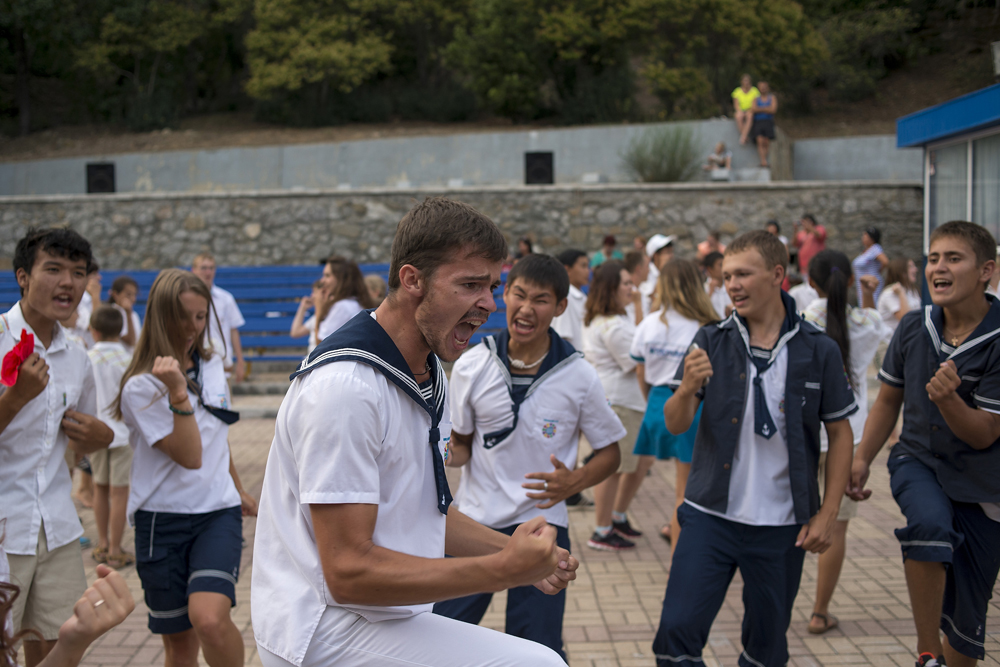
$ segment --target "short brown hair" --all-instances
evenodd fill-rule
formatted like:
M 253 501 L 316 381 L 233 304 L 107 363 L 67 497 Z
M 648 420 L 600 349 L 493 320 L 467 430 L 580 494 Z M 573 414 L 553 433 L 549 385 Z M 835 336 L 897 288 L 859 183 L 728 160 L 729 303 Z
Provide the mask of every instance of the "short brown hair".
M 648 262 L 648 259 L 643 252 L 633 250 L 625 254 L 624 261 L 625 269 L 631 273 L 634 273 L 637 268 L 645 261 Z
M 410 210 L 399 223 L 392 245 L 388 286 L 390 293 L 400 286 L 399 272 L 404 265 L 412 265 L 423 273 L 429 279 L 438 267 L 446 262 L 454 252 L 464 248 L 470 249 L 471 253 L 491 261 L 502 262 L 508 255 L 507 242 L 492 220 L 467 204 L 440 197 L 426 199 Z
M 968 243 L 976 256 L 977 264 L 981 265 L 988 261 L 997 259 L 997 246 L 994 238 L 983 226 L 967 221 L 950 221 L 936 228 L 930 235 L 928 248 L 940 237 L 953 237 L 962 239 Z
M 120 337 L 124 323 L 124 319 L 122 313 L 118 309 L 111 305 L 101 305 L 94 310 L 90 318 L 89 326 L 93 329 L 105 339 Z
M 788 263 L 788 253 L 783 243 L 774 235 L 764 230 L 754 230 L 738 236 L 725 250 L 726 256 L 743 252 L 754 248 L 762 256 L 768 269 L 778 266 L 785 267 Z
M 198 266 L 199 263 L 204 260 L 210 260 L 214 263 L 216 263 L 215 258 L 212 253 L 208 252 L 202 252 L 194 256 L 191 263 L 192 268 Z

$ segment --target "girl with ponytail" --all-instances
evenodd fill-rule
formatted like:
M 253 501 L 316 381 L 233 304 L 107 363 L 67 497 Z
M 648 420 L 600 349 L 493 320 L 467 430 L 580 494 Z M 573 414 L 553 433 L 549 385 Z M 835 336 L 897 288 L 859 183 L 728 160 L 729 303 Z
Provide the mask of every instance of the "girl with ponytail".
M 809 283 L 820 296 L 803 312 L 803 318 L 825 331 L 838 345 L 841 351 L 847 375 L 858 405 L 858 411 L 849 417 L 855 446 L 860 442 L 868 412 L 867 387 L 867 368 L 872 362 L 884 332 L 881 316 L 875 308 L 874 293 L 879 284 L 877 276 L 862 276 L 860 280 L 862 293 L 862 307 L 858 308 L 848 305 L 848 290 L 854 283 L 851 264 L 847 256 L 836 250 L 823 250 L 809 261 L 808 271 Z M 831 547 L 819 557 L 816 594 L 813 614 L 808 627 L 810 633 L 821 634 L 837 626 L 837 619 L 828 613 L 828 608 L 840 574 L 846 548 L 847 522 L 857 514 L 857 503 L 845 496 L 839 512 Z M 821 435 L 820 488 L 824 488 L 827 439 L 824 431 Z

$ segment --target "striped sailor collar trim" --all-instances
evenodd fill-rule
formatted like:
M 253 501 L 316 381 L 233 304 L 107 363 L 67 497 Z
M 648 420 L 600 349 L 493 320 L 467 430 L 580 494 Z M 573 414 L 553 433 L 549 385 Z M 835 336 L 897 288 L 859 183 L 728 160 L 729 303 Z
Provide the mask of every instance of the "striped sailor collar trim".
M 946 355 L 946 359 L 952 359 L 962 354 L 975 349 L 1000 335 L 1000 300 L 988 293 L 985 295 L 990 304 L 990 308 L 984 318 L 968 337 L 957 348 L 944 341 L 943 330 L 943 310 L 940 306 L 928 305 L 924 307 L 924 327 L 935 349 L 939 355 Z
M 445 398 L 445 373 L 439 360 L 433 353 L 429 353 L 427 360 L 435 377 L 433 402 L 430 406 L 424 399 L 419 386 L 403 356 L 390 337 L 373 316 L 373 309 L 361 311 L 346 324 L 319 344 L 290 376 L 290 381 L 323 365 L 339 361 L 355 361 L 369 365 L 378 370 L 422 407 L 441 415 Z
M 532 394 L 540 384 L 564 367 L 584 355 L 563 339 L 550 327 L 548 331 L 550 338 L 550 349 L 537 374 L 530 379 L 530 385 L 525 395 L 525 399 Z M 514 384 L 510 370 L 507 354 L 510 333 L 505 330 L 498 334 L 484 337 L 483 342 L 489 351 L 491 358 L 498 367 L 509 392 Z
M 767 351 L 752 348 L 750 344 L 750 337 L 746 323 L 734 309 L 729 318 L 718 324 L 719 328 L 736 328 L 742 338 L 748 357 L 768 358 L 768 365 L 774 362 L 784 346 L 801 330 L 802 318 L 797 312 L 794 300 L 786 292 L 782 291 L 781 296 L 786 313 L 786 317 L 782 324 L 778 341 L 768 355 Z

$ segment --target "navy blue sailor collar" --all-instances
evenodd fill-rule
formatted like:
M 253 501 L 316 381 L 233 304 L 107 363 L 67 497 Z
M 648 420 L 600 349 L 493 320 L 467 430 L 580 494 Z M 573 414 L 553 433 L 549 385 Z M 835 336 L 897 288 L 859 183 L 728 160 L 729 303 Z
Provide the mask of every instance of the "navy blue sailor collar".
M 983 319 L 977 326 L 957 348 L 944 341 L 943 309 L 939 306 L 929 305 L 924 307 L 924 328 L 931 340 L 933 347 L 942 362 L 956 357 L 972 350 L 1000 335 L 1000 300 L 988 293 L 984 295 L 991 305 Z
M 445 404 L 445 374 L 440 362 L 433 352 L 428 354 L 427 363 L 434 376 L 432 404 L 425 400 L 418 384 L 403 356 L 391 338 L 372 315 L 374 308 L 360 312 L 335 332 L 321 342 L 290 376 L 290 381 L 326 364 L 342 361 L 354 361 L 368 365 L 381 373 L 419 406 L 427 412 L 431 420 L 429 434 L 437 492 L 438 507 L 442 514 L 447 514 L 452 498 L 445 476 L 443 458 L 439 450 L 440 432 L 439 427 Z
M 508 427 L 484 435 L 484 447 L 489 450 L 506 439 L 516 429 L 520 404 L 525 400 L 547 379 L 578 358 L 582 358 L 583 354 L 562 338 L 550 327 L 548 333 L 550 340 L 550 347 L 537 373 L 530 377 L 530 384 L 525 392 L 515 392 L 508 356 L 509 332 L 505 329 L 498 334 L 485 337 L 483 341 L 490 353 L 491 357 L 499 368 L 512 402 L 513 423 Z

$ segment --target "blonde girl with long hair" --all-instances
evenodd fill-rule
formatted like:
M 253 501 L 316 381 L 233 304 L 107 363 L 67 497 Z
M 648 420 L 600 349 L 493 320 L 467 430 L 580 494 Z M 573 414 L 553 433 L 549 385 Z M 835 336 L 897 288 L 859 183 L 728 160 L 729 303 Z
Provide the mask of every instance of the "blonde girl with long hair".
M 130 365 L 123 376 L 120 393 L 112 406 L 115 416 L 126 423 L 134 453 L 127 515 L 135 530 L 136 564 L 149 610 L 149 630 L 163 637 L 166 667 L 196 667 L 200 646 L 210 667 L 240 667 L 243 663 L 243 637 L 230 618 L 241 561 L 242 513 L 255 514 L 256 502 L 243 491 L 230 456 L 227 427 L 238 419 L 238 414 L 229 410 L 229 393 L 221 354 L 208 345 L 206 330 L 212 303 L 208 287 L 194 274 L 174 268 L 161 271 L 150 290 L 144 324 Z
M 673 435 L 665 428 L 664 405 L 673 392 L 674 377 L 698 329 L 719 319 L 704 289 L 700 272 L 696 264 L 690 260 L 674 259 L 666 264 L 660 274 L 656 290 L 659 307 L 644 318 L 637 328 L 630 353 L 637 362 L 636 372 L 641 391 L 647 399 L 647 406 L 633 452 L 639 456 L 654 456 L 661 460 L 676 459 L 675 505 L 671 523 L 661 528 L 661 536 L 675 544 L 681 530 L 676 517 L 676 509 L 683 501 L 700 414 L 700 407 L 689 430 L 681 435 Z

